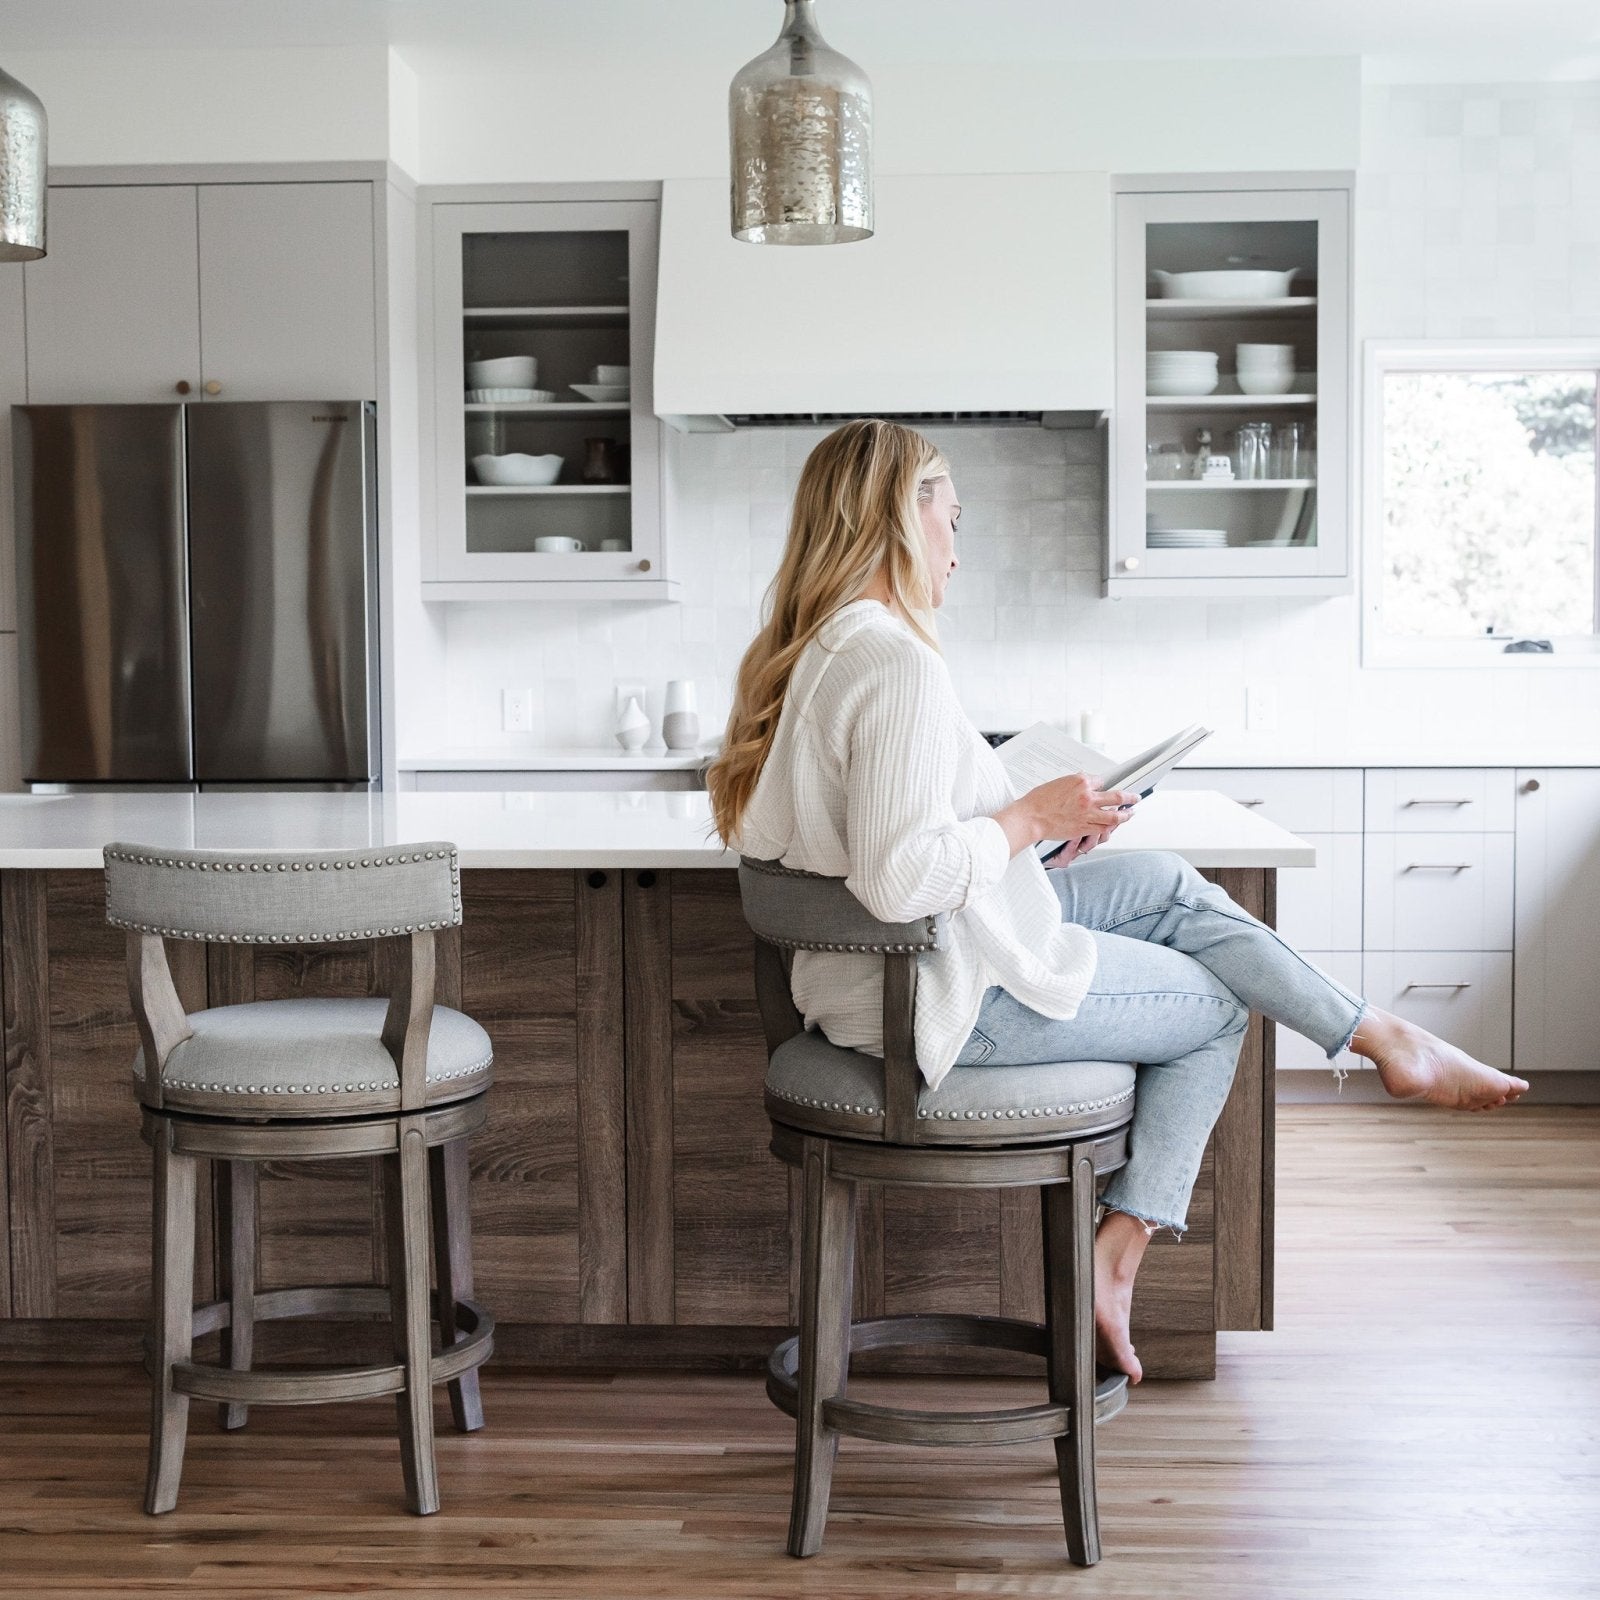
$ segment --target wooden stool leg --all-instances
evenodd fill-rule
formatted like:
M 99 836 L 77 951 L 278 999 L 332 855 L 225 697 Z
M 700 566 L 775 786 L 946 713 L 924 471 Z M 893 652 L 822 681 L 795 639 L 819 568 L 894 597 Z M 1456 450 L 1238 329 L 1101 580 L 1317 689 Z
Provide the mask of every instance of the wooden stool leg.
M 844 1394 L 848 1380 L 855 1229 L 855 1188 L 830 1173 L 828 1147 L 823 1141 L 807 1139 L 803 1150 L 804 1199 L 800 1296 L 798 1404 L 793 1492 L 788 1550 L 792 1557 L 814 1556 L 821 1548 L 839 1434 L 822 1423 L 823 1401 Z
M 1093 1224 L 1096 1199 L 1093 1146 L 1081 1144 L 1072 1150 L 1072 1182 L 1045 1186 L 1042 1201 L 1050 1400 L 1071 1406 L 1071 1433 L 1054 1441 L 1069 1558 L 1079 1566 L 1091 1566 L 1101 1559 L 1096 1486 L 1094 1401 L 1095 1371 Z
M 433 1222 L 434 1272 L 441 1347 L 447 1349 L 459 1339 L 456 1309 L 458 1299 L 471 1297 L 473 1284 L 470 1206 L 470 1180 L 467 1140 L 457 1139 L 429 1150 L 429 1169 Z M 484 1426 L 477 1368 L 448 1383 L 453 1422 L 460 1432 L 476 1431 Z
M 407 1501 L 417 1514 L 431 1514 L 440 1507 L 434 1451 L 431 1370 L 431 1322 L 429 1300 L 429 1219 L 428 1162 L 422 1115 L 399 1118 L 399 1147 L 396 1155 L 383 1157 L 392 1327 L 396 1355 L 406 1368 L 406 1388 L 395 1396 Z
M 170 1124 L 161 1118 L 154 1139 L 151 1359 L 153 1368 L 151 1429 L 145 1505 L 149 1514 L 172 1511 L 178 1499 L 190 1398 L 173 1390 L 173 1364 L 191 1358 L 196 1215 L 196 1158 L 172 1151 Z
M 233 1370 L 248 1371 L 252 1364 L 256 1278 L 257 1176 L 254 1161 L 228 1160 L 214 1163 L 216 1232 L 221 1245 L 219 1294 L 230 1302 L 230 1321 L 221 1334 L 223 1361 Z M 248 1408 L 243 1402 L 224 1403 L 219 1406 L 219 1422 L 226 1431 L 241 1428 L 247 1422 Z

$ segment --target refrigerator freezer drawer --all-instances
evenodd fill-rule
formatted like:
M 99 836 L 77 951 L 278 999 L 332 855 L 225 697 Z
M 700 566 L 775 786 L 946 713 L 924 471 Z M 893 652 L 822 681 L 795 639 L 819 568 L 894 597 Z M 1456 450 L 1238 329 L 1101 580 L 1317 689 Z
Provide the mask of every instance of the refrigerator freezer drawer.
M 377 776 L 375 539 L 372 407 L 349 401 L 198 405 L 188 408 L 188 483 L 195 776 L 202 782 L 361 782 Z
M 23 776 L 30 782 L 185 782 L 192 778 L 189 703 L 189 645 L 185 578 L 183 432 L 181 407 L 153 405 L 13 407 Z

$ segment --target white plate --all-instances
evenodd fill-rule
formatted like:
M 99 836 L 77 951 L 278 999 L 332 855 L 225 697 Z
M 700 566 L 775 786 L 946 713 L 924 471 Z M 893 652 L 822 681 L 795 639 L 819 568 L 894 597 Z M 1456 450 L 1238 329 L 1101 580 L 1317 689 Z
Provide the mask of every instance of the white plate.
M 1218 386 L 1220 380 L 1215 370 L 1204 374 L 1198 373 L 1191 375 L 1148 375 L 1146 385 L 1147 395 L 1157 397 L 1199 397 L 1211 394 Z
M 629 398 L 629 386 L 624 384 L 571 384 L 571 388 L 586 399 L 596 403 L 616 403 Z
M 501 388 L 468 389 L 465 393 L 466 402 L 475 404 L 494 403 L 512 404 L 521 403 L 553 403 L 556 398 L 556 392 L 537 388 Z

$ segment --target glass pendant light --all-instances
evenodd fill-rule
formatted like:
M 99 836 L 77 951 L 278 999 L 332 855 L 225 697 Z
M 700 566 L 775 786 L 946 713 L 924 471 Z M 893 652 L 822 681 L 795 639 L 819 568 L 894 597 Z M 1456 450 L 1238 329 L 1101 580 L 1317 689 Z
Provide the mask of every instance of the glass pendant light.
M 874 228 L 871 155 L 871 87 L 863 71 L 827 45 L 817 29 L 811 0 L 785 0 L 785 22 L 775 45 L 740 69 L 730 86 L 731 204 L 733 236 L 747 242 L 792 245 L 844 243 L 870 238 Z
M 0 262 L 33 260 L 45 256 L 46 176 L 46 117 L 41 101 L 19 81 L 0 69 Z

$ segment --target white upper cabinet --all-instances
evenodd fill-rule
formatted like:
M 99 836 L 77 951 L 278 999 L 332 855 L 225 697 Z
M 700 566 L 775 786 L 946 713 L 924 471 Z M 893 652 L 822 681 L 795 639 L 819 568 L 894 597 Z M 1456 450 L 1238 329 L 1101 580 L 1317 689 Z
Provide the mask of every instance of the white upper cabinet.
M 1097 172 L 960 176 L 880 176 L 876 192 L 876 234 L 862 243 L 810 248 L 750 245 L 731 238 L 726 179 L 667 180 L 663 185 L 654 408 L 669 421 L 740 414 L 1000 410 L 1101 411 L 1111 403 L 1113 383 L 1111 210 L 1108 176 Z
M 372 186 L 369 182 L 56 187 L 50 193 L 50 255 L 25 267 L 29 401 L 33 403 L 96 403 L 219 400 L 362 399 L 376 397 L 375 271 Z
M 1298 178 L 1119 179 L 1116 236 L 1116 402 L 1113 410 L 1106 591 L 1109 595 L 1325 594 L 1350 588 L 1349 450 L 1350 366 L 1349 180 Z
M 49 196 L 49 255 L 23 267 L 27 321 L 28 401 L 39 404 L 176 401 L 182 392 L 200 392 L 196 191 L 192 185 L 136 186 L 53 188 Z
M 373 193 L 370 182 L 203 185 L 198 192 L 200 323 L 202 337 L 203 393 L 225 400 L 376 399 Z

